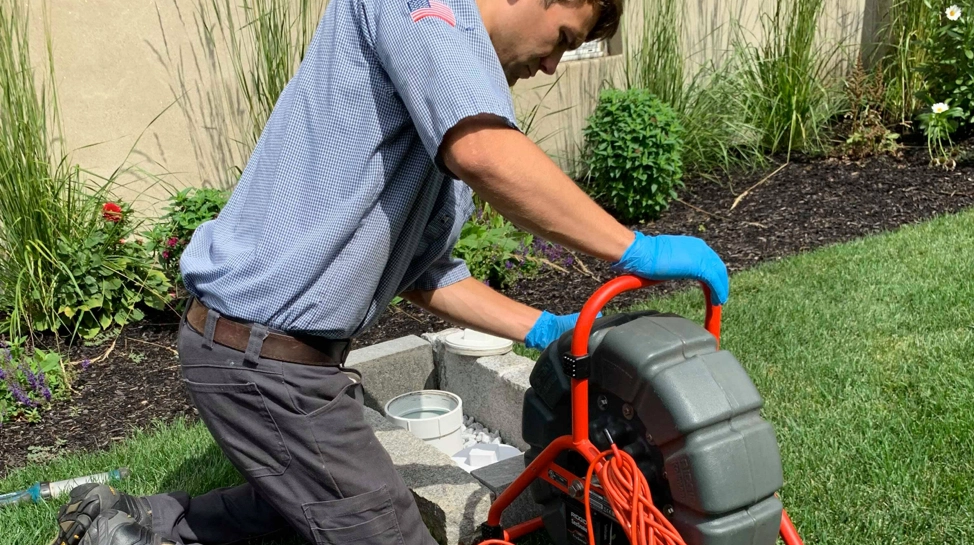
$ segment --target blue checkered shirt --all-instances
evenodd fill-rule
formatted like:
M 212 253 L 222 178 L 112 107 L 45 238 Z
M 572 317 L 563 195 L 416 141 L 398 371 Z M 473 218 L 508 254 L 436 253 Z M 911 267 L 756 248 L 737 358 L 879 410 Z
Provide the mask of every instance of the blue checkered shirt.
M 283 330 L 336 338 L 352 338 L 372 325 L 396 295 L 410 289 L 430 290 L 450 285 L 471 275 L 463 261 L 450 256 L 462 227 L 473 211 L 472 190 L 447 172 L 437 154 L 444 134 L 462 119 L 482 113 L 497 115 L 516 128 L 513 104 L 506 80 L 474 0 L 331 0 L 299 69 L 282 93 L 230 199 L 218 218 L 200 225 L 182 256 L 181 271 L 188 290 L 206 305 L 226 315 Z

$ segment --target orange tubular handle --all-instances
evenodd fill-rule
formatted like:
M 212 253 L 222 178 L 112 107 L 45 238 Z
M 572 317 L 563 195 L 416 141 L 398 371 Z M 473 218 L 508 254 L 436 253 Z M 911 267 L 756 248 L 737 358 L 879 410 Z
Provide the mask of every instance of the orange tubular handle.
M 651 280 L 632 275 L 623 275 L 608 282 L 598 289 L 588 300 L 583 307 L 576 324 L 572 341 L 571 352 L 574 356 L 580 357 L 588 354 L 588 342 L 592 327 L 597 315 L 610 300 L 623 292 L 659 284 L 663 282 L 659 280 Z M 712 305 L 709 286 L 701 282 L 705 300 L 706 308 L 704 328 L 716 338 L 719 346 L 721 315 L 721 305 Z
M 782 517 L 780 525 L 780 535 L 786 545 L 804 545 L 795 527 L 786 511 L 782 510 Z

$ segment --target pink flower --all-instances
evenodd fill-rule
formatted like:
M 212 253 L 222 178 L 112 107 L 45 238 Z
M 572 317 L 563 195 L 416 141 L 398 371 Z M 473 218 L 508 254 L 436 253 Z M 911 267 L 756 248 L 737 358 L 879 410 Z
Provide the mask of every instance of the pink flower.
M 168 251 L 164 251 L 162 254 L 162 257 L 165 259 L 169 259 L 170 254 Z
M 178 241 L 177 237 L 172 237 L 168 239 L 166 243 L 168 247 L 175 247 L 178 242 Z

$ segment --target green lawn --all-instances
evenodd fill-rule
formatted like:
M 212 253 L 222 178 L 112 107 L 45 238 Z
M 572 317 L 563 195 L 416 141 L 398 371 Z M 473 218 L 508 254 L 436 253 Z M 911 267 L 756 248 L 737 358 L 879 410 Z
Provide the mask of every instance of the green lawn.
M 721 344 L 742 362 L 765 399 L 765 415 L 775 427 L 784 465 L 783 501 L 806 543 L 839 544 L 974 544 L 974 211 L 804 255 L 734 276 L 724 318 Z M 696 294 L 684 294 L 657 306 L 690 316 L 700 303 Z
M 734 275 L 730 300 L 724 311 L 723 347 L 736 354 L 766 399 L 765 414 L 776 428 L 785 470 L 784 503 L 807 544 L 974 544 L 974 210 L 888 234 L 814 252 Z M 140 494 L 180 488 L 192 493 L 241 482 L 201 427 L 177 424 L 145 432 L 108 452 L 64 459 L 20 470 L 0 481 L 0 491 L 12 490 L 42 479 L 58 479 L 127 465 L 135 472 L 123 489 Z M 56 503 L 0 509 L 0 545 L 45 544 L 53 535 Z M 702 313 L 698 291 L 652 302 L 651 308 L 674 311 L 699 320 Z

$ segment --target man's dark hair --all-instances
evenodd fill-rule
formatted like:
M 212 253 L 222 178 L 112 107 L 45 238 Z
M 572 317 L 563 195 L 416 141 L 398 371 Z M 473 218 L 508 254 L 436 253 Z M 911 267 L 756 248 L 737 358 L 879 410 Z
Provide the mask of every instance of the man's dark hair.
M 623 12 L 624 8 L 624 0 L 544 0 L 544 4 L 546 8 L 557 2 L 569 4 L 584 2 L 589 3 L 593 3 L 599 10 L 599 16 L 592 30 L 585 41 L 592 41 L 602 39 L 608 39 L 614 36 L 618 30 Z

